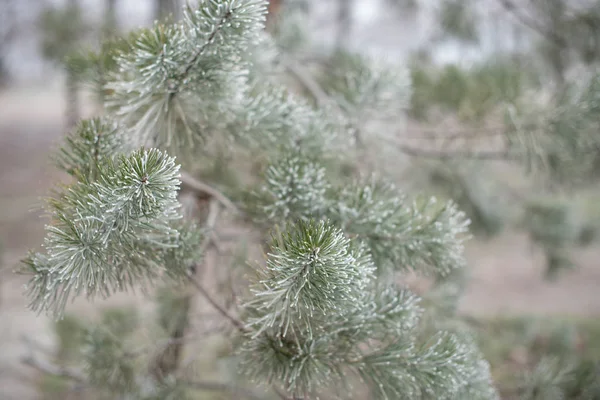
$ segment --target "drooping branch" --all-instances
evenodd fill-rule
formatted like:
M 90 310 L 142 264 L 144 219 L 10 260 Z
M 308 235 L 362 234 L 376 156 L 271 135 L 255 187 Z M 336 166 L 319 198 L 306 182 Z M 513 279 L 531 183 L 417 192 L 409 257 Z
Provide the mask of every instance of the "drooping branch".
M 86 377 L 78 370 L 61 367 L 55 365 L 36 358 L 32 354 L 21 359 L 22 363 L 31 367 L 37 370 L 46 374 L 64 378 L 72 380 L 77 382 L 82 383 L 86 381 Z
M 460 159 L 493 160 L 506 160 L 513 159 L 514 155 L 507 151 L 487 151 L 483 150 L 479 151 L 455 151 L 433 150 L 424 149 L 405 145 L 397 143 L 397 148 L 402 152 L 413 157 L 430 158 L 434 158 L 440 160 Z
M 188 189 L 197 193 L 202 197 L 204 197 L 207 195 L 216 199 L 224 206 L 231 211 L 238 213 L 240 212 L 233 202 L 229 199 L 221 192 L 217 189 L 195 178 L 187 172 L 182 171 L 180 176 L 181 182 L 183 187 Z
M 197 389 L 201 391 L 223 392 L 242 397 L 247 399 L 254 400 L 260 400 L 264 398 L 258 394 L 254 393 L 246 388 L 237 387 L 223 383 L 202 381 L 195 381 L 181 381 L 182 384 L 190 388 Z
M 284 66 L 298 81 L 310 94 L 316 102 L 319 107 L 331 104 L 331 101 L 328 96 L 318 83 L 313 79 L 314 78 L 298 64 L 288 60 L 284 60 L 283 63 Z
M 76 369 L 61 367 L 45 361 L 36 358 L 32 356 L 27 356 L 20 359 L 24 364 L 37 370 L 45 374 L 68 379 L 75 382 L 80 385 L 87 385 L 87 379 L 83 373 Z M 225 383 L 193 380 L 195 381 L 179 381 L 178 383 L 197 390 L 203 391 L 222 392 L 234 394 L 252 400 L 259 400 L 263 398 L 247 389 L 231 385 Z
M 240 320 L 233 316 L 211 296 L 209 292 L 190 274 L 188 274 L 187 277 L 190 282 L 204 298 L 208 301 L 210 305 L 214 308 L 223 316 L 232 323 L 233 326 L 237 328 L 240 332 L 245 333 L 249 331 L 244 324 Z

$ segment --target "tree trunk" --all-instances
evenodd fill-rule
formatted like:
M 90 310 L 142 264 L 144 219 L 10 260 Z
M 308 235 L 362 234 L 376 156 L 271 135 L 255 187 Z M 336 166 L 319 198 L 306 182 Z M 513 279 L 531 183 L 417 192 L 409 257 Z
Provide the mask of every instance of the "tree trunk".
M 16 20 L 15 1 L 8 0 L 0 1 L 0 26 L 3 26 L 0 30 L 0 89 L 8 85 L 10 76 L 6 62 L 5 53 L 10 43 L 16 34 L 18 23 Z
M 268 11 L 266 23 L 266 28 L 269 32 L 270 31 L 274 28 L 273 27 L 277 20 L 282 4 L 284 0 L 270 0 L 269 3 L 268 7 Z
M 179 4 L 179 0 L 155 0 L 155 19 L 159 21 L 163 21 L 168 18 L 172 18 L 176 20 L 178 18 Z
M 77 123 L 80 117 L 79 103 L 78 92 L 78 84 L 76 79 L 74 75 L 71 71 L 67 70 L 66 73 L 66 88 L 65 92 L 66 108 L 66 121 L 67 129 L 73 128 Z
M 78 90 L 78 83 L 76 77 L 69 69 L 66 68 L 65 96 L 66 110 L 66 128 L 69 130 L 73 128 L 77 123 L 80 117 Z M 79 8 L 79 0 L 67 0 L 67 7 L 74 8 Z
M 8 86 L 9 78 L 9 73 L 4 60 L 2 52 L 4 52 L 3 51 L 0 47 L 0 90 Z
M 118 26 L 117 17 L 117 0 L 106 0 L 105 7 L 104 30 L 103 35 L 103 39 L 109 39 L 116 35 L 117 30 Z
M 353 0 L 338 0 L 338 11 L 337 20 L 338 28 L 336 42 L 336 48 L 343 48 L 347 46 L 351 30 L 352 18 L 352 14 Z

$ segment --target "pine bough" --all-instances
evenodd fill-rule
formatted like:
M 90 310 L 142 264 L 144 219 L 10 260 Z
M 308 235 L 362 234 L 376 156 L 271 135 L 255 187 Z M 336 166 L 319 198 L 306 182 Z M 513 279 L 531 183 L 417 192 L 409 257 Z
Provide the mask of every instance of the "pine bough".
M 26 290 L 33 310 L 61 315 L 68 301 L 81 294 L 92 298 L 165 281 L 184 281 L 192 266 L 201 263 L 204 237 L 202 229 L 183 219 L 178 197 L 180 182 L 179 167 L 169 151 L 190 166 L 189 151 L 213 140 L 225 140 L 238 157 L 266 159 L 257 179 L 245 190 L 239 205 L 259 227 L 274 228 L 265 264 L 256 267 L 256 278 L 239 312 L 242 323 L 238 353 L 243 371 L 256 382 L 281 387 L 293 398 L 350 398 L 362 381 L 375 399 L 497 399 L 488 368 L 470 337 L 443 331 L 427 336 L 420 327 L 421 308 L 419 298 L 394 283 L 394 274 L 410 269 L 443 277 L 465 266 L 461 248 L 469 223 L 453 204 L 437 204 L 434 200 L 410 199 L 397 188 L 377 178 L 345 178 L 338 167 L 352 148 L 353 140 L 348 120 L 334 108 L 315 108 L 308 102 L 291 94 L 279 84 L 260 77 L 259 68 L 276 68 L 277 59 L 258 65 L 251 62 L 253 54 L 274 46 L 263 30 L 267 2 L 260 0 L 205 0 L 196 8 L 186 6 L 182 22 L 139 30 L 86 62 L 112 66 L 102 80 L 92 73 L 94 82 L 103 82 L 106 117 L 82 121 L 57 153 L 57 165 L 72 176 L 75 182 L 57 191 L 47 205 L 49 219 L 43 253 L 32 253 L 24 262 L 24 269 L 32 275 Z M 121 345 L 101 332 L 89 333 L 87 374 L 91 384 L 109 386 L 126 398 L 167 398 L 177 392 L 181 399 L 185 392 L 175 380 L 162 380 L 149 397 L 131 363 L 124 363 Z M 395 88 L 400 98 L 407 89 L 406 85 L 391 86 L 380 80 L 395 73 L 366 72 L 362 63 L 359 76 L 337 77 L 336 86 L 350 104 L 367 104 L 371 98 L 391 102 L 390 90 Z

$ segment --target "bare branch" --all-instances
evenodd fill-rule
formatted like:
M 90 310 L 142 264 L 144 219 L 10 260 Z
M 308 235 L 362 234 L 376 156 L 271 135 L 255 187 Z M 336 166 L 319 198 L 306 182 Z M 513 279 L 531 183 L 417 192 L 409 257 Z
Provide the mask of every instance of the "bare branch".
M 459 159 L 498 160 L 506 160 L 513 159 L 514 155 L 507 151 L 454 151 L 432 150 L 423 149 L 404 145 L 398 145 L 397 148 L 402 152 L 410 156 L 426 158 L 435 158 L 440 160 Z
M 567 42 L 561 35 L 538 24 L 534 19 L 523 13 L 521 13 L 515 3 L 511 0 L 497 0 L 507 12 L 511 14 L 523 25 L 535 31 L 557 46 L 563 48 L 567 46 Z
M 85 382 L 86 380 L 85 376 L 80 372 L 76 370 L 58 366 L 52 364 L 41 360 L 37 359 L 32 355 L 21 358 L 21 360 L 24 364 L 36 369 L 39 371 L 50 375 L 57 376 L 73 380 L 77 382 Z
M 43 373 L 64 378 L 69 379 L 81 384 L 86 384 L 86 377 L 80 372 L 76 370 L 57 366 L 37 359 L 31 356 L 21 358 L 23 363 Z M 214 391 L 227 392 L 241 396 L 241 397 L 253 400 L 259 400 L 263 398 L 249 391 L 249 390 L 222 383 L 202 381 L 180 381 L 179 383 L 195 389 L 206 391 Z
M 227 310 L 214 300 L 208 291 L 199 283 L 196 280 L 191 274 L 187 274 L 187 278 L 193 285 L 203 296 L 216 310 L 233 324 L 240 332 L 245 333 L 249 331 L 242 322 L 230 314 Z
M 257 394 L 253 393 L 247 389 L 234 386 L 222 383 L 201 381 L 181 381 L 180 383 L 185 385 L 191 388 L 196 389 L 203 391 L 207 391 L 228 392 L 233 395 L 237 395 L 247 399 L 256 400 L 260 400 L 264 398 Z
M 318 83 L 313 79 L 311 75 L 306 72 L 303 68 L 296 64 L 288 60 L 284 60 L 283 63 L 284 66 L 312 96 L 316 102 L 318 106 L 324 106 L 332 103 L 328 96 Z
M 209 202 L 209 211 L 207 219 L 205 225 L 206 235 L 203 242 L 201 246 L 201 251 L 204 255 L 204 253 L 210 244 L 214 239 L 214 231 L 218 218 L 220 211 L 220 207 L 218 202 L 215 198 Z
M 236 213 L 239 213 L 239 209 L 235 206 L 233 202 L 217 189 L 205 183 L 198 180 L 185 171 L 181 171 L 181 178 L 182 186 L 192 191 L 199 193 L 203 195 L 207 195 L 216 199 L 228 209 Z

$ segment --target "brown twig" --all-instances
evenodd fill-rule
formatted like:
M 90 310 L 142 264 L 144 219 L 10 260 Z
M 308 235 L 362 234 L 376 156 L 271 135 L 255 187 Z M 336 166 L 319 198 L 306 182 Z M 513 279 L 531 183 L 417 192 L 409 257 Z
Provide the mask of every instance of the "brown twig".
M 191 274 L 187 274 L 188 279 L 197 290 L 218 312 L 232 323 L 240 332 L 245 333 L 249 331 L 242 322 L 233 316 L 223 307 L 215 300 L 214 300 L 210 294 Z
M 264 398 L 256 394 L 251 392 L 247 389 L 230 385 L 223 383 L 200 381 L 181 381 L 179 382 L 191 388 L 200 390 L 205 391 L 228 392 L 232 394 L 236 395 L 253 400 L 260 400 Z
M 209 202 L 209 207 L 208 216 L 205 225 L 206 235 L 201 245 L 201 251 L 203 255 L 208 247 L 214 239 L 214 231 L 220 212 L 220 206 L 216 199 L 214 199 Z
M 332 103 L 328 96 L 318 83 L 300 66 L 288 60 L 283 60 L 283 65 L 298 81 L 310 94 L 316 102 L 318 106 L 324 106 Z
M 87 380 L 83 373 L 77 370 L 62 367 L 37 359 L 32 356 L 22 357 L 23 363 L 43 373 L 72 380 L 80 384 L 85 384 Z M 246 398 L 254 400 L 259 400 L 263 398 L 245 389 L 222 383 L 203 381 L 180 381 L 177 383 L 180 383 L 191 388 L 206 391 L 214 391 L 227 392 L 239 395 Z
M 22 357 L 21 361 L 25 364 L 41 372 L 51 375 L 66 378 L 80 383 L 86 381 L 86 377 L 80 372 L 76 370 L 63 367 L 57 366 L 53 364 L 36 359 L 33 355 Z
M 507 151 L 454 151 L 432 150 L 424 149 L 398 144 L 397 147 L 400 151 L 410 156 L 426 158 L 434 158 L 439 160 L 462 159 L 494 160 L 509 160 L 514 158 L 513 154 Z
M 239 213 L 238 209 L 231 200 L 230 200 L 222 193 L 217 189 L 195 178 L 188 173 L 182 170 L 180 179 L 183 187 L 195 192 L 212 197 L 217 200 L 225 207 L 230 210 L 234 212 Z
M 280 399 L 285 400 L 293 400 L 293 398 L 288 397 L 285 392 L 276 386 L 273 386 L 273 388 L 275 392 L 279 397 Z

